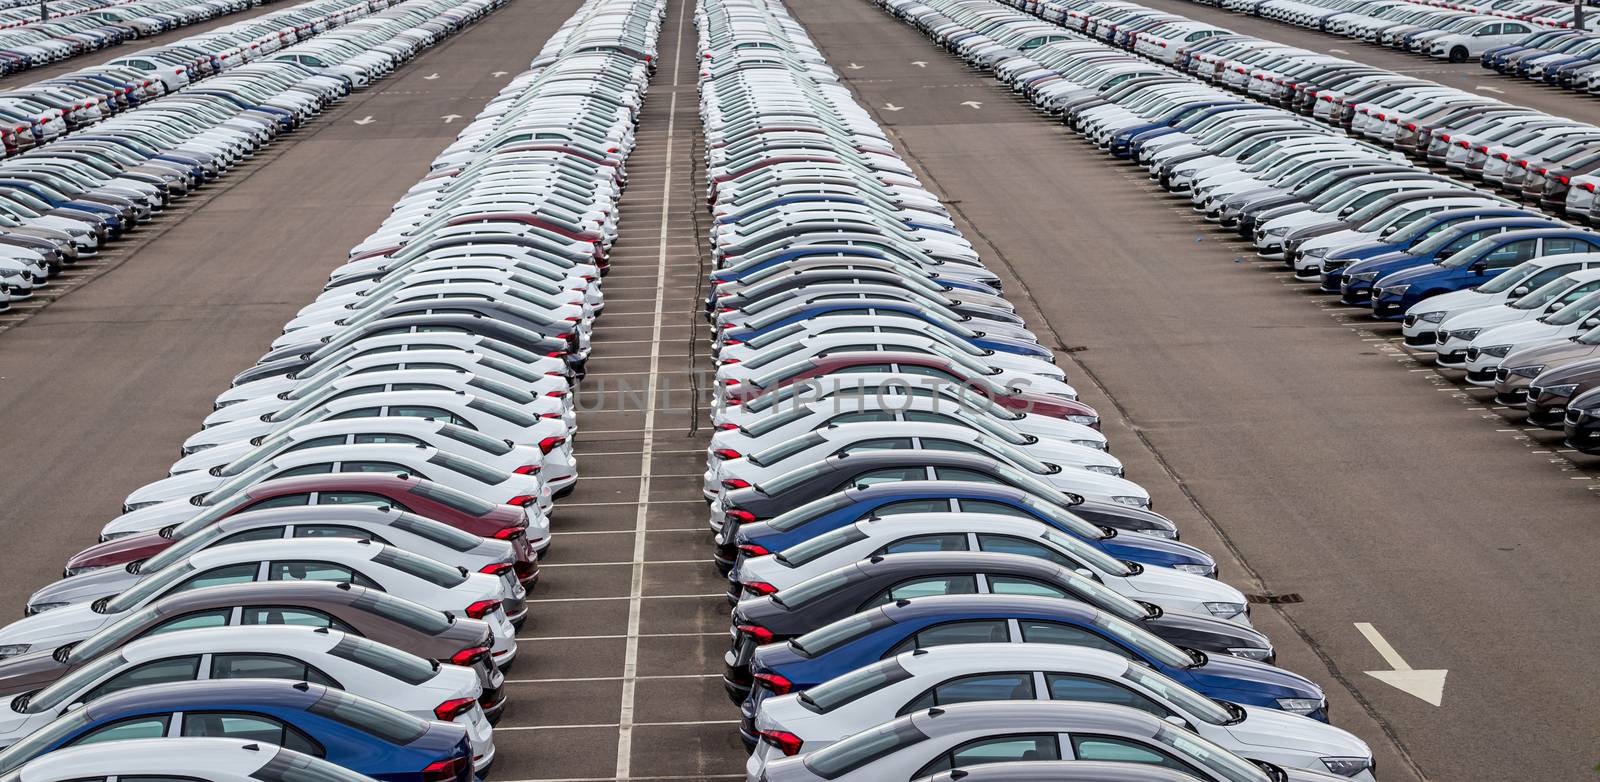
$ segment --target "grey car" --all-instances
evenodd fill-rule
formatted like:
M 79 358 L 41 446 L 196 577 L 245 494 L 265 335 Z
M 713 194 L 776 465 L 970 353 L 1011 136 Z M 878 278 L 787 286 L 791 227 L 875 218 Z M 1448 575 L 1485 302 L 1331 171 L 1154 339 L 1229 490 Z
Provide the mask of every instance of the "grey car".
M 765 782 L 874 782 L 891 779 L 918 779 L 988 763 L 1086 760 L 1162 766 L 1186 772 L 1187 778 L 1215 782 L 1333 782 L 1346 778 L 1300 769 L 1286 769 L 1246 760 L 1185 729 L 1146 712 L 1119 705 L 1078 702 L 1006 701 L 962 703 L 913 713 L 808 754 L 776 760 L 765 767 Z
M 498 641 L 487 623 L 453 616 L 376 590 L 324 581 L 265 581 L 204 588 L 178 593 L 136 611 L 83 640 L 0 659 L 0 696 L 8 697 L 42 688 L 106 652 L 139 638 L 181 630 L 232 625 L 289 624 L 328 627 L 381 642 L 425 658 L 475 668 L 484 686 L 482 705 L 493 720 L 504 708 L 503 676 L 490 653 Z M 501 644 L 514 643 L 514 639 L 499 640 Z
M 989 763 L 955 769 L 917 780 L 917 782 L 1194 782 L 1195 777 L 1188 773 L 1159 766 L 1123 762 L 1074 760 L 1070 761 L 1023 761 L 1000 763 Z

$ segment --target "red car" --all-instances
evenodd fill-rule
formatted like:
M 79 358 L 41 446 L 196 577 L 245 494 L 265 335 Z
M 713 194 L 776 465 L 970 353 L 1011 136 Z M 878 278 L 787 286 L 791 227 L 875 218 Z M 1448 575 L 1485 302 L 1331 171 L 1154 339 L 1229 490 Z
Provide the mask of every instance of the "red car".
M 266 481 L 249 488 L 229 500 L 205 510 L 189 520 L 157 531 L 125 536 L 95 544 L 68 559 L 68 572 L 104 567 L 121 566 L 150 557 L 184 537 L 232 515 L 251 510 L 298 505 L 337 504 L 384 504 L 425 516 L 478 536 L 509 540 L 516 552 L 515 570 L 525 587 L 537 580 L 538 570 L 533 542 L 527 537 L 528 521 L 524 507 L 493 504 L 460 491 L 415 477 L 375 473 L 335 473 Z
M 1098 414 L 1093 408 L 1080 402 L 1046 394 L 1006 389 L 986 377 L 972 376 L 969 370 L 942 357 L 930 354 L 903 352 L 865 351 L 820 355 L 804 361 L 809 364 L 793 374 L 759 388 L 750 382 L 731 381 L 723 389 L 724 397 L 730 406 L 799 381 L 855 371 L 859 373 L 862 367 L 888 365 L 917 368 L 904 374 L 931 377 L 981 393 L 1003 407 L 1034 413 L 1042 416 L 1065 419 L 1069 416 L 1086 416 L 1095 418 L 1092 427 L 1098 429 L 1100 425 Z

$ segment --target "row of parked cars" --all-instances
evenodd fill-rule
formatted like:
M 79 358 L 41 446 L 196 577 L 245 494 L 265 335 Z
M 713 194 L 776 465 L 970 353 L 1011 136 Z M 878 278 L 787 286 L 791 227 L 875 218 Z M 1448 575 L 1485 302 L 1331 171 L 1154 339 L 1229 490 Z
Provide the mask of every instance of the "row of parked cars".
M 1314 281 L 1349 305 L 1368 307 L 1375 319 L 1401 322 L 1406 343 L 1415 350 L 1434 353 L 1440 366 L 1466 371 L 1466 383 L 1496 389 L 1498 402 L 1526 409 L 1531 423 L 1564 430 L 1568 445 L 1588 453 L 1600 452 L 1599 425 L 1591 414 L 1599 406 L 1600 346 L 1600 235 L 1412 164 L 1394 150 L 1364 140 L 1384 115 L 1361 103 L 1348 136 L 1295 114 L 1246 100 L 1091 41 L 1052 42 L 1025 50 L 1015 44 L 1038 38 L 1039 21 L 989 1 L 932 0 L 908 6 L 932 12 L 902 12 L 970 61 L 992 69 L 998 78 L 1115 156 L 1132 159 L 1166 189 L 1188 197 L 1197 213 L 1252 240 L 1262 257 L 1282 260 L 1301 280 Z M 1486 178 L 1489 161 L 1509 158 L 1522 133 L 1559 127 L 1552 137 L 1581 145 L 1593 139 L 1560 120 L 1526 125 L 1493 112 L 1476 125 L 1435 134 L 1450 145 L 1427 146 L 1428 157 L 1470 177 Z M 982 34 L 961 35 L 973 24 Z
M 356 88 L 364 86 L 474 17 L 448 2 L 417 3 L 394 0 L 317 0 L 197 37 L 228 47 L 248 47 L 258 38 L 271 41 L 270 53 L 225 61 L 229 54 L 200 40 L 169 45 L 0 94 L 0 114 L 39 111 L 38 117 L 15 119 L 15 127 L 0 126 L 0 137 L 14 154 L 0 161 L 0 309 L 29 296 L 78 258 L 87 257 L 210 180 L 217 178 L 283 133 L 295 129 Z M 190 87 L 188 73 L 218 74 Z
M 573 390 L 583 373 L 590 330 L 604 303 L 601 289 L 638 112 L 650 76 L 664 5 L 660 0 L 588 0 L 434 161 L 381 225 L 333 271 L 322 295 L 292 318 L 259 362 L 237 375 L 164 478 L 134 491 L 94 544 L 68 559 L 64 578 L 30 597 L 26 618 L 0 628 L 0 690 L 10 699 L 0 711 L 0 780 L 55 782 L 97 777 L 308 782 L 472 782 L 488 769 L 496 754 L 492 724 L 506 707 L 505 672 L 517 657 L 515 629 L 525 620 L 554 501 L 575 484 Z M 425 14 L 383 38 L 401 44 L 421 32 L 423 45 L 495 9 L 494 0 L 409 0 L 375 16 Z
M 131 2 L 110 0 L 56 0 L 49 4 L 48 19 L 41 20 L 37 2 L 11 4 L 0 10 L 0 75 L 8 75 L 109 47 L 132 40 L 250 9 L 260 4 L 260 0 L 140 0 Z
M 1374 779 L 1372 752 L 1361 740 L 1329 724 L 1325 692 L 1310 680 L 1272 665 L 1276 649 L 1250 622 L 1246 596 L 1218 579 L 1216 559 L 1187 542 L 1109 450 L 1097 411 L 1080 401 L 1050 349 L 1039 343 L 937 197 L 928 191 L 779 3 L 762 0 L 704 0 L 697 10 L 700 110 L 705 136 L 712 263 L 706 302 L 717 368 L 704 494 L 710 503 L 715 562 L 728 576 L 732 615 L 724 685 L 739 707 L 749 780 L 1080 779 L 1227 781 Z
M 1495 0 L 1478 3 L 1422 4 L 1404 0 L 1193 0 L 1198 2 L 1370 43 L 1459 63 L 1478 58 L 1491 48 L 1518 42 L 1534 33 L 1552 30 L 1571 30 L 1571 4 L 1534 0 Z
M 1559 87 L 1593 93 L 1600 89 L 1600 36 L 1576 30 L 1560 29 L 1538 32 L 1511 43 L 1486 49 L 1478 59 L 1482 66 L 1506 75 L 1515 76 Z

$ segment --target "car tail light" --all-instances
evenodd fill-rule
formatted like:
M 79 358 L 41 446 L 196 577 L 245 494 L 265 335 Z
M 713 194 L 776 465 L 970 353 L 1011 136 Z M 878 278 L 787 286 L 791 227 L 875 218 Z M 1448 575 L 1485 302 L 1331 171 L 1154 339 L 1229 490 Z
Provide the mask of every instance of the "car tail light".
M 754 625 L 740 625 L 735 628 L 740 632 L 763 644 L 771 642 L 774 637 L 773 633 L 766 628 Z
M 542 453 L 547 454 L 563 444 L 567 441 L 565 437 L 546 437 L 539 441 L 538 446 Z
M 479 572 L 493 576 L 500 576 L 513 569 L 512 563 L 492 563 L 481 568 Z
M 491 648 L 483 646 L 465 648 L 452 655 L 449 659 L 450 663 L 459 666 L 471 666 L 491 653 Z
M 1557 182 L 1563 185 L 1570 185 L 1570 179 L 1565 176 L 1558 175 L 1555 178 Z M 1584 185 L 1584 187 L 1592 191 L 1594 189 L 1592 185 Z
M 507 504 L 526 508 L 534 506 L 537 502 L 537 498 L 531 495 L 519 495 L 510 499 Z
M 482 619 L 500 607 L 501 603 L 497 600 L 480 600 L 469 605 L 464 609 L 464 613 L 470 618 L 475 619 Z
M 1440 136 L 1440 140 L 1448 144 L 1451 140 L 1451 137 L 1445 133 Z
M 527 475 L 536 475 L 541 469 L 541 465 L 524 465 L 514 470 L 514 474 Z
M 553 351 L 545 353 L 547 357 L 556 358 L 563 358 L 568 355 L 566 351 Z
M 1406 126 L 1407 130 L 1412 131 L 1416 131 L 1418 126 L 1414 123 L 1407 123 Z
M 756 522 L 756 515 L 748 511 L 737 508 L 730 508 L 725 510 L 725 517 L 727 520 L 743 524 Z
M 1498 153 L 1493 157 L 1504 161 L 1509 160 L 1509 155 L 1505 153 Z
M 741 584 L 748 592 L 757 596 L 762 596 L 775 594 L 778 590 L 775 586 L 767 582 L 741 582 Z
M 766 730 L 757 730 L 757 734 L 765 741 L 779 750 L 786 756 L 793 756 L 798 754 L 803 744 L 802 740 L 794 734 L 786 731 Z
M 730 460 L 742 458 L 742 453 L 732 449 L 723 448 L 717 449 L 712 452 L 714 456 L 721 460 Z
M 725 423 L 717 425 L 717 429 L 723 431 L 737 430 L 740 427 L 736 424 L 730 423 Z
M 756 673 L 752 678 L 757 682 L 765 686 L 776 694 L 782 695 L 791 692 L 793 688 L 792 682 L 785 677 L 774 673 Z
M 468 713 L 477 702 L 476 698 L 453 698 L 443 702 L 434 708 L 435 716 L 441 721 L 449 722 L 462 715 Z
M 758 544 L 742 544 L 738 546 L 739 550 L 748 556 L 753 557 L 765 556 L 772 553 L 765 547 Z
M 1583 183 L 1580 187 L 1585 190 L 1592 193 L 1596 191 L 1596 185 L 1593 183 Z
M 751 484 L 741 479 L 728 479 L 721 482 L 724 489 L 733 490 L 750 488 Z
M 502 528 L 493 534 L 494 538 L 502 540 L 510 540 L 515 539 L 524 535 L 526 531 L 525 527 L 518 526 Z
M 463 756 L 458 756 L 450 759 L 434 762 L 423 769 L 421 773 L 423 782 L 456 782 L 470 766 L 470 758 Z
M 719 362 L 722 365 L 733 365 L 741 363 L 740 359 L 735 358 L 733 359 L 724 359 Z

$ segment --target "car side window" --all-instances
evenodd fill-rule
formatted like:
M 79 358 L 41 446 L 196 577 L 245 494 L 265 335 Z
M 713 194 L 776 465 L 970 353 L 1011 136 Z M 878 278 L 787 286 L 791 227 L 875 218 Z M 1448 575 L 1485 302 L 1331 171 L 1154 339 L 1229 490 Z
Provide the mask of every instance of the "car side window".
M 1055 586 L 1029 578 L 1010 576 L 989 576 L 989 591 L 994 594 L 1035 596 L 1068 599 L 1072 598 L 1066 591 Z
M 339 684 L 319 670 L 305 662 L 285 656 L 269 654 L 217 654 L 213 656 L 210 671 L 210 679 L 230 679 L 247 678 L 282 679 L 307 682 L 339 688 Z
M 913 778 L 919 778 L 963 767 L 990 763 L 1057 760 L 1061 758 L 1057 736 L 1053 734 L 1020 734 L 1016 735 L 977 739 L 957 746 L 929 763 L 916 773 Z
M 879 549 L 874 555 L 904 553 L 952 551 L 968 551 L 967 535 L 963 533 L 951 533 L 914 536 L 889 543 Z
M 382 408 L 378 407 L 368 407 L 366 408 L 359 408 L 346 411 L 329 416 L 326 420 L 343 420 L 356 418 L 377 417 L 380 415 Z
M 835 452 L 839 454 L 909 449 L 912 447 L 912 439 L 908 438 L 880 438 L 861 441 L 844 447 Z
M 304 506 L 310 504 L 310 493 L 305 493 L 282 495 L 266 499 L 248 506 L 248 510 L 261 510 L 277 508 Z
M 194 680 L 198 674 L 200 656 L 195 655 L 148 662 L 128 669 L 103 682 L 78 699 L 78 702 L 88 702 L 118 692 L 136 687 L 173 682 Z
M 298 443 L 284 450 L 285 453 L 315 448 L 333 446 L 345 444 L 346 440 L 346 435 L 335 435 L 331 436 L 312 438 Z
M 1530 238 L 1511 242 L 1496 249 L 1487 254 L 1482 260 L 1489 268 L 1502 268 L 1511 266 L 1534 257 L 1539 240 Z
M 926 478 L 925 468 L 919 467 L 907 467 L 903 468 L 889 468 L 871 471 L 858 475 L 843 484 L 838 488 L 842 489 L 854 486 L 867 486 L 883 483 L 922 480 Z
M 1540 256 L 1592 252 L 1596 249 L 1587 241 L 1575 238 L 1549 238 L 1544 240 L 1539 252 Z
M 965 513 L 985 513 L 1032 519 L 1034 516 L 1026 511 L 1006 503 L 984 500 L 971 500 L 963 499 L 959 501 L 961 511 Z
M 895 420 L 893 412 L 876 410 L 874 411 L 858 411 L 840 414 L 828 420 L 825 425 L 868 422 L 882 422 Z
M 1169 711 L 1149 698 L 1122 685 L 1109 681 L 1089 676 L 1059 673 L 1046 673 L 1046 685 L 1051 699 L 1056 700 L 1097 702 L 1125 706 L 1145 711 L 1161 718 L 1169 716 Z
M 315 756 L 322 756 L 322 748 L 298 730 L 274 718 L 259 714 L 228 712 L 191 712 L 184 714 L 181 735 L 185 737 L 212 738 L 229 738 L 248 741 L 258 741 L 276 745 Z
M 232 612 L 232 608 L 220 608 L 205 611 L 195 612 L 168 620 L 152 627 L 143 632 L 139 637 L 143 638 L 166 633 L 188 630 L 228 626 Z
M 1083 735 L 1073 735 L 1071 739 L 1074 756 L 1079 760 L 1137 763 L 1160 766 L 1193 775 L 1196 771 L 1188 765 L 1153 747 L 1123 739 L 1103 736 Z
M 1135 659 L 1124 649 L 1101 636 L 1085 629 L 1075 626 L 1061 623 L 1032 620 L 1025 620 L 1020 622 L 1024 642 L 1081 646 L 1109 651 L 1131 659 Z
M 924 498 L 926 499 L 905 500 L 886 504 L 864 514 L 861 518 L 918 513 L 945 512 L 949 511 L 949 505 L 948 500 L 937 498 Z
M 197 574 L 182 582 L 170 590 L 166 594 L 173 594 L 206 587 L 253 582 L 258 571 L 258 563 L 247 562 L 217 568 Z
M 390 498 L 375 493 L 346 491 L 347 492 L 318 492 L 316 505 L 364 505 L 382 508 L 403 508 Z
M 1579 270 L 1581 264 L 1561 264 L 1540 271 L 1520 283 L 1518 287 L 1526 287 L 1530 292 L 1562 276 Z
M 353 634 L 358 634 L 352 627 L 324 612 L 309 608 L 286 606 L 250 606 L 242 609 L 240 625 L 288 625 L 330 629 Z
M 1003 484 L 1001 480 L 989 474 L 975 470 L 963 468 L 935 467 L 935 473 L 938 480 L 957 481 L 996 484 Z M 927 444 L 931 441 L 924 441 L 926 447 L 935 447 Z
M 136 717 L 108 724 L 91 731 L 66 744 L 65 746 L 81 746 L 116 741 L 162 738 L 166 735 L 170 715 L 161 715 Z
M 924 449 L 983 455 L 988 453 L 982 449 L 970 444 L 942 438 L 921 438 L 920 442 Z M 983 481 L 991 483 L 995 482 L 993 478 Z
M 1010 640 L 1006 620 L 973 620 L 953 622 L 934 626 L 916 633 L 891 650 L 890 655 L 915 649 L 949 645 L 979 643 L 1003 643 Z
M 271 479 L 279 479 L 332 473 L 335 466 L 331 463 L 319 463 L 299 466 L 277 473 Z
M 329 581 L 347 583 L 376 589 L 376 584 L 369 579 L 340 564 L 316 561 L 277 561 L 269 564 L 269 581 Z
M 1028 672 L 978 674 L 956 678 L 937 685 L 909 703 L 899 711 L 899 715 L 938 706 L 969 702 L 1005 700 L 1031 700 L 1036 698 L 1032 674 Z
M 950 373 L 936 368 L 912 364 L 899 364 L 899 370 L 900 374 L 939 378 L 956 383 L 962 382 L 961 378 Z
M 988 534 L 979 534 L 978 540 L 979 549 L 986 552 L 1007 553 L 1033 557 L 1047 560 L 1067 567 L 1078 568 L 1081 564 L 1040 543 L 1012 536 Z
M 425 479 L 427 478 L 421 475 L 412 469 L 396 463 L 380 461 L 347 461 L 340 464 L 339 473 L 383 473 L 406 474 Z
M 306 524 L 295 526 L 293 537 L 298 538 L 351 538 L 387 543 L 370 531 L 345 525 L 327 524 Z
M 899 600 L 940 595 L 977 594 L 976 577 L 971 575 L 944 575 L 917 578 L 904 581 L 886 588 L 862 604 L 856 611 L 862 611 Z
M 845 367 L 832 371 L 832 374 L 854 374 L 877 373 L 889 373 L 892 369 L 891 365 L 887 364 L 860 364 L 852 366 Z
M 216 541 L 212 546 L 281 539 L 285 530 L 284 526 L 272 526 L 240 531 L 224 537 Z
M 393 444 L 426 445 L 423 441 L 418 438 L 399 434 L 366 433 L 359 433 L 352 436 L 351 442 L 357 444 Z

